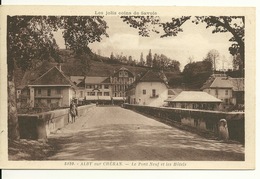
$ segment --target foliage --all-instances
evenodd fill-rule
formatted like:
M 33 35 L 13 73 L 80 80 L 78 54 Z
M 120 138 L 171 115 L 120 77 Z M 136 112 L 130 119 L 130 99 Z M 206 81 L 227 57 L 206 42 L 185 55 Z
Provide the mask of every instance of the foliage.
M 13 70 L 16 66 L 24 70 L 32 67 L 35 63 L 35 59 L 40 60 L 46 59 L 50 56 L 56 57 L 57 44 L 52 34 L 52 30 L 57 30 L 58 26 L 57 23 L 58 17 L 36 16 L 7 16 L 7 29 L 8 33 L 7 38 L 7 56 L 8 70 L 8 74 L 12 76 Z
M 36 66 L 38 61 L 42 61 L 51 58 L 60 63 L 61 61 L 58 51 L 58 47 L 54 38 L 53 32 L 63 28 L 63 36 L 65 40 L 65 44 L 67 48 L 73 50 L 74 54 L 79 55 L 85 75 L 89 66 L 88 60 L 86 55 L 89 51 L 88 44 L 102 39 L 100 35 L 106 35 L 106 22 L 99 16 L 58 16 L 7 16 L 7 53 L 8 75 L 8 136 L 12 139 L 19 139 L 19 135 L 17 114 L 15 89 L 14 80 L 14 72 L 15 66 L 25 70 Z
M 203 60 L 206 61 L 207 61 L 211 63 L 212 64 L 212 68 L 215 72 L 216 68 L 216 65 L 219 59 L 220 54 L 219 53 L 217 50 L 214 49 L 210 50 L 207 54 L 205 59 Z
M 212 73 L 212 66 L 211 62 L 207 61 L 197 61 L 199 62 L 194 62 L 190 63 L 185 66 L 182 75 L 183 73 L 183 82 L 185 85 L 185 87 L 191 88 L 195 88 L 199 89 L 203 84 L 209 77 Z
M 108 27 L 106 23 L 101 16 L 65 16 L 61 18 L 62 24 L 64 24 L 64 27 L 63 36 L 65 40 L 65 44 L 68 49 L 72 49 L 76 54 L 79 54 L 88 53 L 89 51 L 88 45 L 96 41 L 100 42 L 102 39 L 102 35 L 108 36 L 109 35 L 105 32 Z
M 146 64 L 148 67 L 152 67 L 153 63 L 152 65 L 153 62 L 151 50 L 150 48 L 148 55 L 146 57 Z
M 151 32 L 162 33 L 161 37 L 176 36 L 178 35 L 178 33 L 183 31 L 182 26 L 186 21 L 191 20 L 194 24 L 205 23 L 207 28 L 213 28 L 212 33 L 224 33 L 228 32 L 232 34 L 232 38 L 228 40 L 233 43 L 229 48 L 230 54 L 235 55 L 240 54 L 241 59 L 240 70 L 244 70 L 244 30 L 245 26 L 244 22 L 245 18 L 244 16 L 197 16 L 193 17 L 189 16 L 174 17 L 168 22 L 162 22 L 159 16 L 149 16 L 145 17 L 135 16 L 136 17 L 130 16 L 122 16 L 124 22 L 137 29 L 138 29 L 139 35 L 147 37 L 149 36 Z M 163 33 L 158 29 L 162 27 Z

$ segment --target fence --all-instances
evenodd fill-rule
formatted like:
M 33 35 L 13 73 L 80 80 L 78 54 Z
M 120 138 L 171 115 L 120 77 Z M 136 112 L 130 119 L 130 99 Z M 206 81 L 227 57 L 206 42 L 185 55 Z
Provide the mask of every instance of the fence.
M 69 114 L 69 109 L 67 108 L 68 109 L 63 109 L 51 111 L 35 114 L 19 114 L 18 117 L 20 136 L 21 138 L 26 139 L 46 139 L 48 135 L 52 132 L 54 132 L 58 129 L 63 127 L 68 124 L 70 115 Z M 92 104 L 78 107 L 78 114 L 79 116 L 83 116 L 87 115 L 88 110 L 97 105 Z
M 229 136 L 231 140 L 235 140 L 244 143 L 245 136 L 244 129 L 245 126 L 244 121 L 244 112 L 226 112 L 210 111 L 204 110 L 184 109 L 176 108 L 156 107 L 137 105 L 124 104 L 124 108 L 136 111 L 140 113 L 153 116 L 158 118 L 161 122 L 165 122 L 169 124 L 173 124 L 176 123 L 180 125 L 187 126 L 191 127 L 199 131 L 207 131 L 212 132 L 215 136 L 219 136 L 219 119 L 226 119 L 228 124 Z

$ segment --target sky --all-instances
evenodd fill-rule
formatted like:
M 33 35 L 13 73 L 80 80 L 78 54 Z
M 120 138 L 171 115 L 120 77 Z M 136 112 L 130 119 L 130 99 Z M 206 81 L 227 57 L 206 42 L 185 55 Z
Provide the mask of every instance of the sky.
M 231 43 L 229 41 L 231 35 L 229 32 L 225 33 L 217 33 L 213 34 L 210 28 L 207 29 L 205 24 L 201 23 L 197 25 L 188 20 L 182 27 L 184 32 L 180 32 L 177 36 L 160 38 L 161 34 L 151 33 L 149 37 L 143 37 L 138 35 L 138 30 L 130 27 L 117 16 L 105 16 L 104 19 L 107 23 L 108 27 L 107 32 L 109 37 L 103 36 L 101 42 L 95 42 L 89 45 L 92 51 L 103 56 L 110 57 L 111 53 L 118 55 L 122 54 L 126 56 L 132 56 L 135 60 L 139 61 L 142 51 L 145 60 L 150 48 L 152 53 L 163 54 L 172 59 L 179 61 L 181 65 L 180 67 L 182 70 L 189 61 L 189 57 L 193 57 L 193 61 L 201 61 L 211 49 L 216 49 L 220 54 L 219 62 L 217 64 L 217 69 L 225 69 L 232 68 L 232 59 L 228 49 Z M 65 48 L 61 32 L 57 32 L 55 37 L 60 48 Z M 168 20 L 172 17 L 160 17 L 164 21 Z

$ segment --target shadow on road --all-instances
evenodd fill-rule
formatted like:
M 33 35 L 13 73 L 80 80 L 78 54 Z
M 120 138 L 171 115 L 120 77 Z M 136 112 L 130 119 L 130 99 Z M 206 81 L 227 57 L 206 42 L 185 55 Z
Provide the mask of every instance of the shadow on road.
M 73 130 L 69 131 L 63 130 L 59 133 L 51 136 L 48 143 L 54 147 L 55 153 L 47 159 L 50 160 L 121 160 L 125 161 L 130 160 L 138 160 L 183 161 L 244 161 L 244 150 L 243 145 L 222 143 L 218 141 L 206 139 L 199 137 L 195 134 L 169 127 L 153 126 L 138 124 L 114 124 L 112 125 L 107 125 L 90 128 L 83 128 L 82 130 L 74 132 Z

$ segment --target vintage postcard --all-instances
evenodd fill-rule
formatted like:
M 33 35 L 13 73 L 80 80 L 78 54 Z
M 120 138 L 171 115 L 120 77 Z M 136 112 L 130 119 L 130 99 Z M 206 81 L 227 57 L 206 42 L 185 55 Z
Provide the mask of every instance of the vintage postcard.
M 0 137 L 0 167 L 4 169 L 255 169 L 255 163 L 255 35 L 255 8 L 243 7 L 170 7 L 110 6 L 2 6 L 0 13 L 1 30 L 0 35 L 1 100 Z

